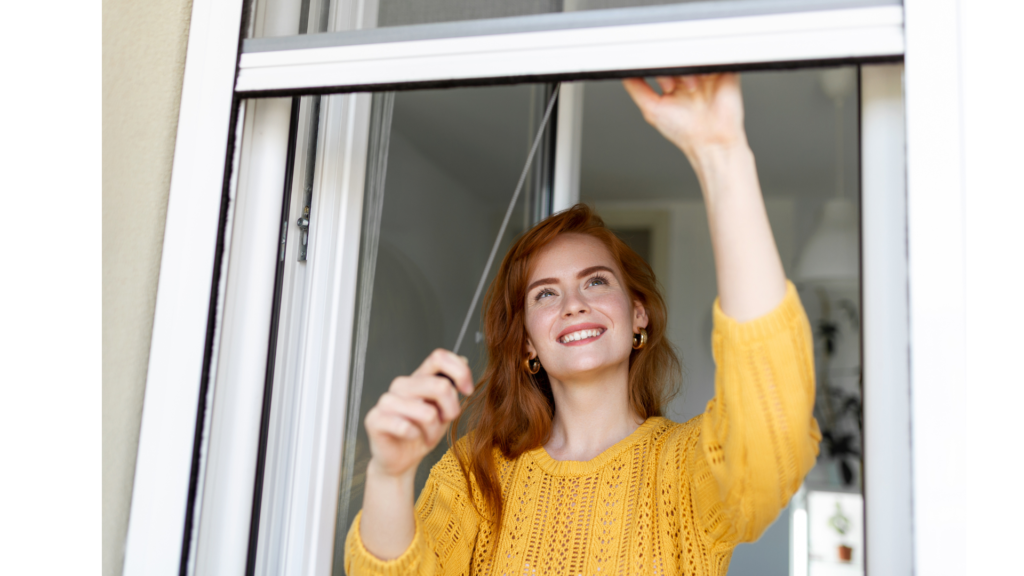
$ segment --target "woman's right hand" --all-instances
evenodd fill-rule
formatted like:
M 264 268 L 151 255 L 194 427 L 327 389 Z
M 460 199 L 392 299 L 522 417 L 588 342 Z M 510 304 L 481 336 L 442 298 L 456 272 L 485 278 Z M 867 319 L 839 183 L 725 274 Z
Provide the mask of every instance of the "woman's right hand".
M 444 435 L 448 426 L 461 412 L 457 389 L 465 395 L 473 394 L 474 386 L 467 360 L 447 350 L 437 349 L 427 357 L 412 375 L 395 378 L 387 391 L 367 414 L 365 421 L 371 452 L 368 474 L 396 478 L 414 475 L 419 462 L 434 449 Z M 450 380 L 438 374 L 449 376 Z
M 683 76 L 663 76 L 655 78 L 663 91 L 657 94 L 642 78 L 630 78 L 623 81 L 624 86 L 640 110 L 645 120 L 684 152 L 699 177 L 703 180 L 707 153 L 748 147 L 744 125 L 744 114 L 739 75 L 734 72 Z

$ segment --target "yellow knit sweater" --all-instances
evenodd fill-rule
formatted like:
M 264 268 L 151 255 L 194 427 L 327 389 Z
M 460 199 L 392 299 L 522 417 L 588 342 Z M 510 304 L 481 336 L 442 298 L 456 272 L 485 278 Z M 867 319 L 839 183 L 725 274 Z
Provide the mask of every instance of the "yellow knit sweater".
M 469 488 L 451 450 L 435 465 L 416 505 L 416 530 L 413 542 L 400 558 L 381 562 L 366 550 L 359 535 L 359 515 L 355 520 L 346 540 L 345 569 L 350 576 L 375 575 L 581 576 L 624 575 L 725 575 L 736 544 L 756 540 L 778 515 L 815 461 L 821 434 L 812 416 L 814 389 L 812 344 L 808 322 L 792 283 L 782 303 L 766 316 L 746 323 L 735 322 L 714 305 L 713 353 L 718 366 L 714 396 L 703 414 L 681 425 L 662 418 L 650 418 L 629 436 L 589 462 L 555 461 L 541 446 L 513 460 L 498 459 L 505 506 L 503 525 L 496 527 L 475 511 L 482 505 L 478 492 Z

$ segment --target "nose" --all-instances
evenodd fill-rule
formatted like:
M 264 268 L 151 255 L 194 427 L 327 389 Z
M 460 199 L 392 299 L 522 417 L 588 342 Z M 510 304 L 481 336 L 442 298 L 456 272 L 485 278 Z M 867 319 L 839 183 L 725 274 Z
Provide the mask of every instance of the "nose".
M 570 291 L 566 296 L 563 302 L 563 308 L 562 312 L 563 318 L 569 318 L 575 315 L 589 313 L 590 309 L 589 305 L 578 291 Z

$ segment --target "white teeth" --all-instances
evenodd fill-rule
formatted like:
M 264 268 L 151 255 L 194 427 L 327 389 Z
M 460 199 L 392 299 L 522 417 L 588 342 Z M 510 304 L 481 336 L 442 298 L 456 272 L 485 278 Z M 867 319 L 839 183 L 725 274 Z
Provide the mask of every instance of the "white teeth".
M 565 336 L 559 340 L 563 343 L 567 343 L 597 336 L 601 334 L 603 330 L 597 329 L 592 329 L 590 330 L 584 330 L 575 332 Z

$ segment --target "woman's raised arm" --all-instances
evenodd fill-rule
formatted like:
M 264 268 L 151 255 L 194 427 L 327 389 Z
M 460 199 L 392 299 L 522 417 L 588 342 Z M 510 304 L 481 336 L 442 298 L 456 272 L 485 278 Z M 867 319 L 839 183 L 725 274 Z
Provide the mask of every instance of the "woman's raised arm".
M 756 171 L 754 158 L 747 141 L 743 123 L 743 105 L 738 74 L 711 74 L 707 75 L 657 78 L 663 93 L 659 95 L 642 79 L 626 79 L 624 85 L 648 122 L 684 152 L 694 169 L 700 182 L 709 219 L 721 309 L 730 317 L 741 322 L 764 316 L 782 301 L 786 291 L 785 276 L 767 216 Z
M 697 515 L 710 541 L 732 543 L 756 540 L 773 521 L 814 464 L 821 436 L 812 414 L 814 395 L 814 371 L 810 327 L 794 287 L 786 282 L 760 190 L 753 157 L 743 127 L 743 109 L 738 76 L 732 73 L 658 79 L 664 93 L 660 96 L 642 80 L 627 80 L 625 84 L 647 120 L 687 155 L 701 183 L 709 219 L 718 281 L 719 301 L 714 310 L 713 354 L 716 362 L 715 395 L 702 416 L 697 456 L 689 460 L 692 497 Z

